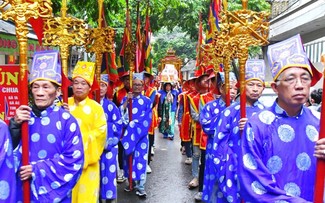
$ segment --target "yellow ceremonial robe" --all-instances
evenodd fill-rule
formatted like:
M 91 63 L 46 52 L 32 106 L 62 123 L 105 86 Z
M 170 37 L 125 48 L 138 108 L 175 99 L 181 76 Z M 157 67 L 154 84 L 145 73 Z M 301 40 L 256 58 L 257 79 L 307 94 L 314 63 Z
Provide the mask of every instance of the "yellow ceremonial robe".
M 82 173 L 80 178 L 72 192 L 72 203 L 96 203 L 98 200 L 100 175 L 99 171 L 100 165 L 99 161 L 105 145 L 107 127 L 105 115 L 103 109 L 100 104 L 95 101 L 88 98 L 88 97 L 77 105 L 72 97 L 68 101 L 70 112 L 77 120 L 81 131 L 84 148 L 84 155 L 85 159 Z

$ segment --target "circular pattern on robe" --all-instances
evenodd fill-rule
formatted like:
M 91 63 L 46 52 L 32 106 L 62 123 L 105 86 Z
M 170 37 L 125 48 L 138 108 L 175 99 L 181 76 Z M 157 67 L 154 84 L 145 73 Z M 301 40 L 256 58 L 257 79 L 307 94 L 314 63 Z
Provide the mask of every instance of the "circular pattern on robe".
M 132 114 L 137 114 L 138 112 L 138 107 L 137 109 L 136 107 L 132 109 Z
M 129 143 L 127 142 L 126 141 L 123 145 L 123 146 L 125 150 L 129 149 Z
M 91 113 L 91 107 L 87 105 L 85 105 L 82 110 L 83 110 L 84 113 L 88 115 L 92 114 Z
M 224 116 L 228 117 L 230 114 L 230 110 L 228 109 L 227 108 L 224 112 Z
M 138 104 L 143 105 L 144 103 L 144 101 L 141 97 L 138 101 Z
M 52 134 L 48 134 L 47 137 L 47 141 L 52 144 L 56 142 L 56 139 L 54 135 Z
M 35 118 L 33 117 L 31 118 L 30 119 L 28 122 L 29 125 L 33 125 L 35 122 Z
M 220 159 L 218 158 L 214 158 L 213 160 L 215 164 L 218 164 L 216 165 L 220 164 Z
M 44 178 L 45 176 L 46 178 L 46 171 L 44 169 L 40 169 L 41 176 Z
M 215 108 L 213 112 L 215 112 L 213 113 L 217 115 L 219 113 L 219 109 L 217 108 Z
M 75 132 L 77 128 L 77 127 L 76 123 L 72 123 L 69 128 L 71 132 Z
M 229 188 L 232 187 L 233 184 L 231 179 L 228 179 L 227 181 L 227 185 Z
M 233 133 L 236 134 L 239 132 L 239 127 L 237 126 L 233 128 Z
M 72 179 L 73 175 L 70 173 L 66 174 L 65 174 L 63 178 L 64 180 L 68 182 L 69 181 Z
M 142 132 L 141 128 L 137 128 L 137 133 L 139 134 L 143 133 Z
M 301 193 L 301 191 L 298 185 L 292 182 L 288 182 L 290 183 L 285 184 L 284 189 L 287 195 L 294 197 L 299 197 Z
M 143 164 L 139 163 L 137 165 L 137 169 L 140 170 L 143 168 Z
M 107 199 L 111 199 L 113 196 L 113 191 L 112 190 L 108 190 L 106 193 L 106 197 Z
M 109 153 L 106 153 L 105 157 L 108 159 L 112 159 L 113 155 L 113 153 L 111 152 L 107 152 Z
M 62 121 L 57 121 L 56 124 L 57 129 L 60 130 L 62 129 L 61 122 Z
M 45 150 L 40 150 L 38 153 L 38 155 L 39 159 L 43 159 L 46 158 L 47 154 L 47 151 Z
M 289 142 L 293 141 L 295 137 L 295 133 L 293 128 L 289 125 L 285 124 L 279 126 L 277 132 L 278 130 L 278 135 L 281 141 L 288 143 Z
M 279 172 L 282 168 L 283 164 L 281 158 L 278 156 L 273 156 L 269 158 L 267 162 L 267 167 L 269 171 L 271 174 L 275 174 Z
M 134 121 L 130 121 L 129 124 L 130 127 L 133 128 L 135 127 L 135 122 Z
M 148 121 L 145 120 L 143 123 L 144 127 L 148 127 L 149 125 Z
M 215 108 L 217 106 L 217 102 L 213 102 L 212 104 Z
M 62 118 L 66 120 L 70 118 L 70 114 L 66 112 L 63 112 L 62 114 Z
M 53 201 L 53 203 L 57 203 L 61 202 L 61 199 L 59 198 L 55 198 Z
M 140 152 L 136 150 L 135 149 L 134 155 L 135 157 L 139 157 L 140 156 Z
M 236 105 L 234 108 L 236 109 L 234 110 L 239 110 L 240 109 L 240 105 Z
M 147 145 L 146 143 L 141 143 L 141 149 L 146 149 Z
M 135 141 L 135 136 L 132 132 L 131 137 L 131 141 Z
M 220 140 L 224 138 L 225 136 L 226 135 L 222 132 L 219 132 L 218 135 L 218 139 Z
M 296 164 L 299 169 L 303 171 L 305 171 L 309 169 L 311 165 L 311 159 L 307 153 L 303 152 L 304 153 L 300 153 L 297 157 L 296 160 Z
M 219 119 L 218 124 L 216 125 L 221 126 L 222 123 L 222 119 Z
M 9 197 L 10 191 L 9 183 L 6 181 L 2 180 L 1 182 L 0 180 L 0 200 L 5 200 Z
M 231 203 L 235 200 L 234 199 L 233 197 L 229 195 L 228 197 L 227 195 L 227 201 Z
M 40 134 L 36 133 L 33 133 L 31 136 L 32 143 L 33 142 L 38 142 L 40 138 Z
M 112 120 L 115 121 L 117 120 L 117 115 L 114 113 L 112 116 Z
M 273 203 L 290 203 L 284 200 L 278 200 Z
M 243 158 L 243 162 L 245 167 L 252 170 L 256 170 L 257 169 L 257 165 L 256 161 L 253 156 L 249 153 L 248 153 L 244 155 Z
M 207 111 L 210 111 L 210 105 L 207 105 L 206 108 Z M 208 118 L 210 116 L 207 112 L 208 116 L 207 114 Z
M 254 141 L 254 133 L 251 127 L 247 127 L 246 130 L 246 137 L 247 141 L 251 142 Z
M 41 124 L 44 126 L 48 125 L 50 122 L 50 121 L 49 117 L 43 117 L 41 120 Z
M 108 182 L 108 177 L 103 177 L 102 180 L 102 184 L 106 185 Z
M 72 142 L 73 145 L 77 145 L 78 144 L 80 140 L 78 136 L 74 136 Z
M 264 109 L 264 106 L 262 104 L 258 104 L 257 107 L 260 109 Z
M 81 154 L 80 150 L 75 150 L 72 155 L 73 159 L 74 157 L 75 159 L 80 157 L 81 155 Z
M 74 164 L 73 167 L 74 170 L 81 170 L 79 169 L 83 166 L 80 164 Z
M 267 192 L 265 188 L 263 187 L 261 183 L 257 181 L 253 181 L 253 183 L 251 185 L 252 190 L 257 194 L 260 195 L 265 194 Z
M 39 189 L 38 193 L 41 195 L 42 194 L 43 194 L 47 193 L 47 189 L 43 186 L 40 186 Z
M 306 132 L 307 136 L 312 142 L 316 142 L 318 139 L 319 135 L 318 131 L 315 127 L 311 125 L 307 125 L 306 128 Z
M 219 178 L 219 183 L 222 183 L 224 181 L 225 177 L 226 176 L 222 176 L 220 177 Z
M 10 160 L 6 159 L 6 166 L 10 169 L 14 167 L 12 162 Z
M 9 139 L 10 138 L 6 139 L 3 145 L 3 148 L 6 153 L 10 156 L 11 154 L 11 150 L 8 150 L 10 145 L 8 144 L 10 143 Z
M 50 166 L 50 170 L 54 173 L 56 173 L 56 171 L 54 167 L 52 166 Z
M 56 189 L 60 187 L 60 183 L 57 181 L 55 181 L 51 183 L 51 187 L 52 189 Z
M 275 117 L 275 115 L 271 112 L 267 110 L 266 111 L 262 111 L 258 116 L 259 120 L 264 123 L 266 124 L 270 124 L 274 121 Z
M 218 198 L 222 198 L 223 197 L 223 193 L 222 192 L 218 192 L 217 194 Z
M 112 173 L 116 172 L 116 166 L 114 164 L 109 167 L 109 171 Z
M 111 104 L 110 103 L 107 107 L 107 108 L 110 113 L 113 109 L 113 105 Z

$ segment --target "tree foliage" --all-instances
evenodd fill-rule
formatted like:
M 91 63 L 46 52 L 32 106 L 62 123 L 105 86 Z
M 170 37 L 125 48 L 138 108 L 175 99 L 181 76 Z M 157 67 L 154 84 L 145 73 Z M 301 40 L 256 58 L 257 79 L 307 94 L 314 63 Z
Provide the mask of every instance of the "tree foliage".
M 207 24 L 209 4 L 211 0 L 128 0 L 131 17 L 133 36 L 133 40 L 135 37 L 135 31 L 137 11 L 137 5 L 139 5 L 139 14 L 144 25 L 145 14 L 148 12 L 150 16 L 150 22 L 152 31 L 156 39 L 153 45 L 154 64 L 155 68 L 160 59 L 164 57 L 168 48 L 173 48 L 178 56 L 185 58 L 194 59 L 196 55 L 196 45 L 198 34 L 199 13 L 202 14 L 203 23 L 205 29 Z M 116 36 L 117 54 L 120 49 L 122 36 L 125 25 L 126 0 L 104 0 L 105 18 L 109 26 L 115 28 L 116 32 Z M 86 20 L 87 23 L 94 27 L 97 27 L 98 11 L 98 5 L 97 0 L 70 0 L 68 3 L 68 14 Z M 270 5 L 264 0 L 249 0 L 248 8 L 255 11 L 261 11 L 270 10 Z M 228 10 L 233 10 L 242 9 L 241 0 L 228 0 Z M 62 0 L 53 0 L 53 11 L 56 16 L 60 15 L 60 9 Z M 254 47 L 256 53 L 260 52 L 260 49 Z

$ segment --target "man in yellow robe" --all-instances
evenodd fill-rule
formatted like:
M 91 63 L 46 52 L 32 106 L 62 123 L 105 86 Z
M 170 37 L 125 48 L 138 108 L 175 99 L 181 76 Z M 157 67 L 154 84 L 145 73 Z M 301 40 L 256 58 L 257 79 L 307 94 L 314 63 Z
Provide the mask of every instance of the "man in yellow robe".
M 105 145 L 107 125 L 105 116 L 102 106 L 95 101 L 87 97 L 91 89 L 94 77 L 94 63 L 88 62 L 78 62 L 73 72 L 72 78 L 73 82 L 72 88 L 73 90 L 73 97 L 69 98 L 68 104 L 71 113 L 77 120 L 81 131 L 84 148 L 84 152 L 85 160 L 81 177 L 77 184 L 74 188 L 72 194 L 72 202 L 77 203 L 95 203 L 98 201 L 100 176 L 99 171 L 100 165 L 99 161 Z

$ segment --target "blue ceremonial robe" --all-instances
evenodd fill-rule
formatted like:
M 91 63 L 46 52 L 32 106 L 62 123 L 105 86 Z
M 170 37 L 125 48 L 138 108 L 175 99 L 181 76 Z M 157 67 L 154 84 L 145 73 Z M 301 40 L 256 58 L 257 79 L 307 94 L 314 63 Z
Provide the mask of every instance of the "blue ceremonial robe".
M 81 174 L 84 160 L 82 138 L 77 121 L 72 115 L 61 107 L 53 105 L 41 112 L 41 116 L 39 118 L 31 111 L 31 118 L 29 121 L 29 160 L 32 167 L 31 191 L 31 200 L 35 202 L 71 202 L 71 198 L 72 190 L 79 178 Z M 17 200 L 22 201 L 23 193 L 22 188 L 21 189 L 22 184 L 17 172 Z M 21 142 L 15 150 L 15 161 L 20 165 L 21 155 Z
M 107 123 L 107 133 L 106 142 L 103 154 L 101 155 L 100 162 L 100 199 L 117 199 L 116 181 L 117 161 L 117 156 L 118 150 L 117 145 L 121 135 L 122 128 L 122 124 L 121 115 L 119 110 L 113 102 L 105 98 L 100 102 L 104 110 Z
M 250 118 L 244 130 L 241 141 L 241 152 L 239 156 L 239 162 L 238 169 L 241 191 L 241 195 L 245 202 L 258 202 L 262 203 L 277 202 L 281 203 L 288 202 L 300 203 L 309 201 L 313 202 L 316 166 L 316 158 L 313 156 L 315 143 L 318 139 L 319 131 L 319 113 L 312 111 L 303 105 L 301 111 L 298 116 L 289 117 L 285 111 L 275 102 L 272 106 L 262 111 Z
M 12 144 L 11 137 L 7 126 L 1 119 L 0 122 L 0 203 L 3 203 L 16 202 L 16 180 L 15 175 L 14 160 Z
M 241 136 L 238 124 L 240 119 L 240 103 L 236 102 L 222 112 L 219 118 L 218 126 L 216 134 L 213 141 L 213 147 L 212 152 L 213 156 L 213 161 L 216 173 L 216 181 L 212 190 L 213 191 L 217 191 L 211 196 L 219 203 L 226 203 L 231 202 L 236 203 L 240 203 L 241 199 L 239 194 L 238 181 L 238 176 L 237 172 L 238 162 L 237 158 L 239 154 L 240 150 L 240 140 Z M 251 116 L 264 109 L 264 105 L 257 101 L 251 106 L 246 106 L 246 118 L 250 118 Z
M 132 172 L 132 176 L 133 180 L 141 180 L 141 176 L 144 176 L 146 173 L 147 160 L 148 146 L 148 132 L 152 119 L 152 102 L 147 96 L 140 95 L 132 99 L 132 119 L 133 120 L 129 121 L 128 108 L 123 109 L 123 105 L 126 101 L 128 97 L 123 98 L 120 108 L 122 115 L 123 124 L 124 132 L 121 142 L 124 148 L 126 156 L 124 156 L 124 166 L 125 176 L 129 178 L 129 155 L 133 154 Z
M 215 181 L 215 172 L 213 166 L 212 150 L 213 138 L 215 134 L 216 128 L 218 121 L 220 113 L 226 108 L 226 104 L 222 99 L 220 96 L 219 98 L 206 104 L 201 110 L 200 115 L 200 123 L 202 126 L 203 131 L 207 134 L 208 137 L 206 149 L 206 160 L 204 174 L 203 189 L 203 193 L 202 200 L 204 201 L 208 201 L 210 200 L 210 196 L 212 192 L 212 187 Z

